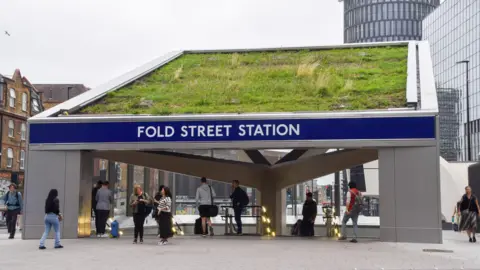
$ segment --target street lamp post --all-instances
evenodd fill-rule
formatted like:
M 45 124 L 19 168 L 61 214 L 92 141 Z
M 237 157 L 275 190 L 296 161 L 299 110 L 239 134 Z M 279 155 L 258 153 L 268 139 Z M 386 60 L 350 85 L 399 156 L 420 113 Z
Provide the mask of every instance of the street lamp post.
M 471 155 L 471 142 L 470 121 L 470 117 L 469 108 L 470 110 L 469 101 L 469 60 L 465 60 L 457 62 L 457 64 L 465 64 L 466 68 L 466 113 L 467 139 L 467 152 L 468 158 L 467 156 L 467 161 L 471 161 L 472 160 Z

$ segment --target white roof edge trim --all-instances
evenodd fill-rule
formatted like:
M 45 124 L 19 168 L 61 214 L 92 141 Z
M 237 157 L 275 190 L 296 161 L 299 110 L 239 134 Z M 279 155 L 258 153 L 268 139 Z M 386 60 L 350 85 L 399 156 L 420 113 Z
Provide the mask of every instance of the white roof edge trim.
M 329 50 L 336 49 L 359 48 L 373 48 L 377 47 L 400 46 L 407 46 L 411 41 L 392 41 L 390 42 L 384 42 L 362 43 L 351 43 L 335 45 L 314 46 L 290 47 L 277 47 L 265 48 L 227 49 L 205 50 L 184 50 L 184 54 L 191 54 L 214 53 L 231 53 L 262 52 L 289 51 L 310 50 Z
M 421 106 L 420 110 L 432 110 L 438 112 L 438 103 L 435 82 L 433 67 L 431 56 L 430 47 L 428 41 L 419 41 L 418 44 L 419 68 L 420 76 L 420 88 Z
M 159 57 L 143 65 L 120 76 L 112 80 L 93 89 L 83 93 L 71 99 L 64 102 L 30 118 L 31 119 L 46 118 L 56 114 L 63 110 L 67 110 L 77 109 L 89 104 L 103 97 L 110 92 L 114 91 L 146 75 L 177 58 L 183 55 L 183 51 L 174 51 L 176 52 L 171 52 L 161 57 Z
M 408 47 L 407 71 L 406 94 L 406 98 L 407 104 L 411 104 L 416 106 L 418 103 L 418 99 L 417 76 L 417 46 L 416 42 L 412 41 L 413 42 L 409 42 Z
M 418 110 L 408 110 L 406 111 L 380 111 L 348 112 L 307 113 L 263 113 L 241 114 L 210 114 L 159 116 L 138 115 L 122 116 L 115 116 L 93 117 L 89 116 L 77 117 L 70 116 L 60 117 L 28 119 L 28 124 L 43 123 L 66 123 L 95 122 L 148 122 L 179 121 L 209 121 L 232 120 L 260 120 L 283 119 L 324 119 L 347 118 L 391 117 L 416 117 L 433 116 L 437 115 L 438 111 Z

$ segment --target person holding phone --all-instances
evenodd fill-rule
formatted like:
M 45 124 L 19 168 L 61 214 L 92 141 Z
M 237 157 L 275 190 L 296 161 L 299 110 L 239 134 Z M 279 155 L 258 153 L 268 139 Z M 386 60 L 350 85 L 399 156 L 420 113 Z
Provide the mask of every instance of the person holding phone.
M 146 216 L 147 205 L 151 204 L 151 199 L 147 193 L 144 193 L 140 185 L 135 185 L 133 193 L 130 197 L 130 204 L 133 209 L 134 233 L 134 239 L 133 243 L 136 244 L 138 243 L 138 236 L 140 236 L 140 243 L 143 243 L 144 228 L 144 224 Z

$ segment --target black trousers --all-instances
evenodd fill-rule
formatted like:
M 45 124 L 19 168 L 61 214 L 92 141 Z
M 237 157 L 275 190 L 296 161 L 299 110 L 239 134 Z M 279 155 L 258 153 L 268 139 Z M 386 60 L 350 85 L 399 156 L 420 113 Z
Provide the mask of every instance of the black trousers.
M 97 235 L 100 234 L 105 234 L 106 230 L 106 225 L 109 215 L 110 210 L 96 210 L 96 213 L 97 217 L 95 218 L 96 230 Z
M 14 210 L 7 210 L 6 215 L 6 221 L 8 232 L 10 235 L 10 237 L 14 237 L 15 236 L 17 220 L 17 216 L 20 214 L 20 210 L 18 209 Z
M 144 231 L 145 213 L 135 213 L 133 217 L 134 225 L 134 238 L 137 239 L 139 235 L 141 240 L 142 238 L 143 240 Z
M 234 210 L 234 216 L 237 226 L 237 233 L 242 233 L 242 223 L 241 216 L 243 209 L 242 207 L 235 207 Z
M 302 220 L 300 230 L 300 235 L 303 236 L 314 236 L 314 223 L 308 220 L 304 220 L 306 219 Z

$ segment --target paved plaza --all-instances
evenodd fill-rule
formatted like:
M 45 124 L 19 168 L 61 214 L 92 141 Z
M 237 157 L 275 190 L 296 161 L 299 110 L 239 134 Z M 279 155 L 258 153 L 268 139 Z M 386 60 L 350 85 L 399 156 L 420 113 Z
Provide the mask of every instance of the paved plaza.
M 279 237 L 272 240 L 253 237 L 230 237 L 218 236 L 213 239 L 188 236 L 173 239 L 170 246 L 157 246 L 153 236 L 147 238 L 143 245 L 132 245 L 130 235 L 119 239 L 83 239 L 63 241 L 64 249 L 58 250 L 52 249 L 53 241 L 49 239 L 47 251 L 38 250 L 38 241 L 28 240 L 7 240 L 6 234 L 0 234 L 1 238 L 0 242 L 1 258 L 0 269 L 31 270 L 57 269 L 68 270 L 108 269 L 136 270 L 149 269 L 223 269 L 233 270 L 238 269 L 360 269 L 460 269 L 478 269 L 480 265 L 480 244 L 471 244 L 465 241 L 464 235 L 446 232 L 444 245 L 422 244 L 398 244 L 364 240 L 357 244 L 344 243 L 319 238 L 313 239 L 303 239 L 287 237 Z M 445 252 L 425 252 L 424 249 L 439 249 Z

